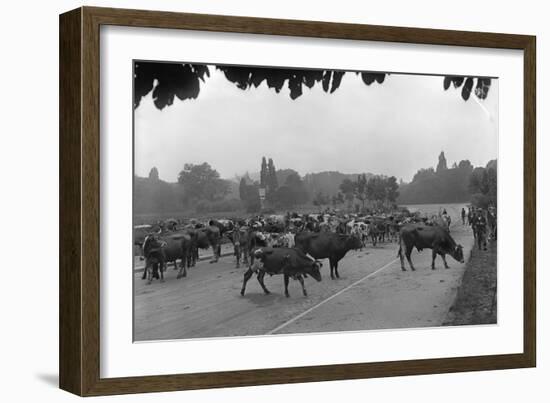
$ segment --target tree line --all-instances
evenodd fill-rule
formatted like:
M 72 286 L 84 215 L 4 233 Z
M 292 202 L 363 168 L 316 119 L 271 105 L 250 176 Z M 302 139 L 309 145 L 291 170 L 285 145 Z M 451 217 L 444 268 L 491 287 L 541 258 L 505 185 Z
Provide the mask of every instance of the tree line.
M 463 160 L 449 168 L 442 152 L 436 168 L 420 168 L 409 183 L 398 183 L 396 177 L 368 174 L 343 174 L 336 172 L 309 173 L 302 178 L 294 169 L 276 169 L 274 160 L 263 157 L 260 166 L 259 180 L 252 180 L 247 173 L 236 181 L 221 179 L 219 172 L 206 162 L 199 164 L 185 164 L 178 176 L 176 184 L 160 180 L 157 168 L 152 168 L 148 178 L 134 178 L 134 209 L 137 214 L 158 212 L 162 213 L 192 210 L 200 213 L 225 212 L 244 210 L 251 213 L 267 210 L 289 210 L 301 205 L 310 203 L 319 208 L 329 207 L 368 212 L 401 204 L 470 202 L 477 206 L 497 205 L 497 160 L 489 162 L 486 167 L 474 168 L 469 160 Z
M 462 160 L 458 163 L 454 163 L 451 168 L 448 168 L 445 156 L 441 151 L 436 169 L 432 167 L 419 169 L 410 183 L 402 183 L 399 188 L 400 194 L 398 198 L 398 204 L 454 203 L 464 203 L 469 202 L 475 205 L 486 206 L 490 203 L 496 205 L 496 187 L 497 183 L 496 166 L 496 160 L 490 161 L 487 166 L 474 168 L 469 160 Z

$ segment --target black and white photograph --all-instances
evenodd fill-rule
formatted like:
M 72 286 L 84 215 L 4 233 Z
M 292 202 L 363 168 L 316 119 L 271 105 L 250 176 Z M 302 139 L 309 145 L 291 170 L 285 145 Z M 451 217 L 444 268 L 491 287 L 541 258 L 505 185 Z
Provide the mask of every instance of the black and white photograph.
M 497 324 L 497 163 L 499 135 L 499 77 L 410 74 L 406 72 L 348 71 L 313 68 L 208 64 L 193 61 L 133 60 L 133 206 L 132 268 L 134 342 L 191 339 L 423 328 L 430 327 Z

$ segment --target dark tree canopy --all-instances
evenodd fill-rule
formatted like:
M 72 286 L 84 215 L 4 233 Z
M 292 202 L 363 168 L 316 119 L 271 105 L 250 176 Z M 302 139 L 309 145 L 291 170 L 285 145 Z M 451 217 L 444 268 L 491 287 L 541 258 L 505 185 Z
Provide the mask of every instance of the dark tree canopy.
M 272 89 L 279 94 L 284 87 L 288 88 L 290 98 L 294 100 L 303 94 L 304 86 L 310 89 L 320 84 L 326 93 L 333 93 L 339 88 L 344 75 L 349 73 L 359 75 L 363 83 L 368 86 L 374 83 L 382 84 L 389 74 L 373 72 L 349 72 L 334 70 L 314 70 L 236 66 L 214 66 L 223 73 L 226 79 L 242 90 L 256 88 L 265 82 L 268 88 Z M 201 81 L 205 82 L 206 78 L 211 76 L 208 65 L 194 64 L 148 62 L 136 62 L 134 73 L 134 108 L 138 107 L 142 98 L 153 91 L 153 98 L 155 106 L 159 109 L 172 105 L 176 96 L 179 100 L 195 99 L 199 96 Z M 452 82 L 454 88 L 462 88 L 461 94 L 464 101 L 468 100 L 472 91 L 480 99 L 486 99 L 491 83 L 491 78 L 482 78 L 451 76 L 446 76 L 443 81 L 445 91 L 449 88 Z
M 488 187 L 484 185 L 494 179 L 488 176 L 483 183 L 484 168 L 474 168 L 469 160 L 462 160 L 458 163 L 455 163 L 456 167 L 450 168 L 446 168 L 446 161 L 442 152 L 439 157 L 438 169 L 431 168 L 419 169 L 414 176 L 412 182 L 407 184 L 403 183 L 398 190 L 400 194 L 398 198 L 399 203 L 404 204 L 439 203 L 448 203 L 465 202 L 472 200 L 472 196 L 477 193 L 489 194 Z M 496 190 L 496 180 L 494 184 Z
M 480 99 L 484 99 L 487 97 L 491 83 L 491 79 L 482 77 L 477 78 L 473 77 L 451 76 L 446 76 L 444 79 L 444 89 L 446 90 L 450 88 L 452 82 L 454 89 L 462 88 L 461 93 L 462 98 L 466 101 L 468 100 L 472 92 Z M 475 90 L 474 87 L 474 81 L 476 81 Z
M 219 173 L 205 162 L 199 165 L 186 163 L 183 170 L 178 174 L 178 183 L 184 186 L 186 197 L 190 200 L 197 200 L 202 199 L 210 201 L 221 200 L 228 194 L 229 190 L 228 182 L 220 178 Z
M 200 87 L 199 80 L 204 81 L 205 77 L 210 75 L 208 66 L 204 65 L 196 64 L 156 63 L 158 62 L 136 62 L 134 66 L 134 108 L 138 107 L 142 98 L 153 90 L 153 97 L 155 105 L 158 109 L 162 109 L 166 106 L 172 105 L 175 96 L 181 100 L 198 98 Z
M 448 169 L 447 164 L 447 162 L 443 151 L 442 151 L 439 156 L 438 159 L 438 164 L 436 170 L 436 172 L 440 172 Z
M 150 170 L 149 175 L 149 179 L 154 180 L 159 180 L 159 176 L 158 169 L 155 167 L 154 167 Z

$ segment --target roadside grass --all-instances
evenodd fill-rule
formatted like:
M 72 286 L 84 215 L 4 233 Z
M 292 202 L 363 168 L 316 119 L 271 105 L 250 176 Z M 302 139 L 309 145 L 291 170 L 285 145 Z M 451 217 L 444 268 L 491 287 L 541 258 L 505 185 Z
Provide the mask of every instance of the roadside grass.
M 443 324 L 445 326 L 471 325 L 486 324 L 497 324 L 497 249 L 496 242 L 488 242 L 488 251 L 479 250 L 474 246 L 455 300 Z

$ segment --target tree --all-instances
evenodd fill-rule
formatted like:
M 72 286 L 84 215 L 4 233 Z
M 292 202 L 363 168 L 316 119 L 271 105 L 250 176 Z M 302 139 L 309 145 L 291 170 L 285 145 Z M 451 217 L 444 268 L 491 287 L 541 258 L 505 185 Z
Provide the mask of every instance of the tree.
M 361 201 L 362 205 L 361 206 L 363 210 L 365 206 L 365 203 L 369 197 L 368 189 L 367 184 L 367 179 L 365 174 L 361 175 L 362 174 L 359 174 L 356 181 L 354 189 L 355 192 L 354 195 L 357 199 Z
M 186 197 L 190 200 L 195 200 L 204 199 L 210 201 L 220 200 L 229 193 L 229 186 L 227 181 L 220 179 L 219 173 L 211 167 L 207 162 L 198 165 L 186 163 L 183 170 L 178 174 L 178 183 L 184 186 Z
M 354 199 L 355 195 L 356 183 L 349 179 L 344 179 L 340 185 L 340 190 L 348 204 L 349 208 L 351 205 Z
M 468 171 L 473 171 L 473 167 L 470 161 L 468 160 L 461 160 L 458 165 L 458 169 Z
M 396 201 L 399 196 L 399 192 L 398 190 L 399 186 L 397 182 L 396 176 L 392 176 L 386 179 L 386 196 L 388 201 L 392 203 Z
M 276 205 L 282 208 L 290 208 L 294 207 L 297 203 L 296 196 L 293 190 L 287 185 L 282 185 L 284 186 L 279 187 L 275 193 L 273 198 Z
M 244 190 L 244 198 L 242 198 L 244 204 L 246 209 L 248 213 L 260 211 L 261 207 L 261 203 L 259 195 L 259 187 L 257 183 L 250 185 L 245 185 Z
M 267 187 L 267 182 L 268 170 L 266 161 L 265 157 L 262 157 L 261 167 L 260 174 L 260 187 L 265 188 Z
M 273 201 L 278 206 L 286 208 L 307 202 L 308 198 L 308 194 L 298 173 L 292 172 L 287 177 L 283 186 L 279 187 L 274 194 Z
M 215 66 L 216 69 L 222 72 L 227 80 L 235 85 L 238 89 L 245 90 L 259 87 L 264 81 L 268 88 L 279 94 L 286 85 L 288 89 L 288 95 L 294 100 L 303 94 L 304 87 L 310 89 L 317 85 L 321 85 L 324 92 L 333 94 L 339 87 L 345 74 L 358 76 L 366 86 L 370 86 L 374 83 L 382 84 L 390 74 L 375 72 L 349 72 L 333 70 L 309 70 L 239 66 Z M 142 98 L 153 91 L 153 98 L 155 106 L 159 109 L 172 105 L 175 97 L 181 100 L 196 99 L 199 95 L 201 87 L 200 81 L 205 82 L 210 75 L 209 66 L 198 64 L 164 63 L 139 61 L 134 63 L 134 108 L 138 107 Z M 487 97 L 491 84 L 491 78 L 479 77 L 446 76 L 443 80 L 444 90 L 448 90 L 452 84 L 455 89 L 461 88 L 461 95 L 464 100 L 468 100 L 472 92 L 478 98 L 483 100 Z
M 471 201 L 478 200 L 478 204 L 489 204 L 497 205 L 497 169 L 496 160 L 494 160 L 489 162 L 485 168 L 480 167 L 473 170 L 470 176 L 469 189 L 473 196 Z M 484 202 L 479 203 L 480 199 Z M 486 207 L 485 205 L 480 207 Z
M 321 192 L 318 192 L 315 196 L 313 200 L 313 204 L 316 206 L 321 206 L 330 204 L 330 198 L 326 195 Z
M 478 80 L 475 87 L 474 93 L 476 97 L 483 100 L 487 97 L 491 83 L 491 79 L 482 77 L 478 78 L 470 77 L 467 78 L 462 76 L 446 76 L 443 82 L 444 86 L 444 90 L 448 90 L 452 82 L 454 88 L 457 89 L 462 87 L 461 95 L 465 102 L 468 100 L 472 92 L 474 85 L 474 80 Z
M 239 196 L 242 201 L 245 201 L 246 199 L 247 194 L 246 189 L 247 186 L 246 181 L 244 177 L 243 176 L 240 180 L 239 185 Z
M 158 171 L 156 167 L 153 167 L 150 171 L 148 176 L 150 180 L 159 180 L 159 175 Z
M 432 167 L 428 168 L 420 168 L 414 176 L 412 182 L 420 181 L 421 180 L 430 179 L 434 177 L 435 175 L 435 170 Z
M 368 180 L 367 185 L 367 192 L 371 200 L 383 202 L 386 198 L 386 184 L 384 179 L 380 176 L 373 176 Z
M 278 182 L 275 167 L 272 159 L 270 158 L 269 158 L 267 167 L 266 182 L 266 195 L 268 199 L 271 199 L 272 197 L 275 193 L 278 187 Z
M 448 169 L 447 164 L 447 162 L 443 151 L 442 151 L 439 156 L 439 161 L 436 169 L 436 173 L 440 173 L 441 172 Z

